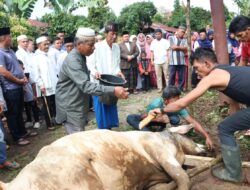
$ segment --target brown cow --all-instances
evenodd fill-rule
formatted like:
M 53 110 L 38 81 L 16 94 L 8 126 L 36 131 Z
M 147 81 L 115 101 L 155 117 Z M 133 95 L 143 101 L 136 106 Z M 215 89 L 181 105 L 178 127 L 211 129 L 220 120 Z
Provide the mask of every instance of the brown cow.
M 36 158 L 22 170 L 14 180 L 6 184 L 0 182 L 0 190 L 134 190 L 157 189 L 157 185 L 161 186 L 173 179 L 178 183 L 178 190 L 188 190 L 190 182 L 188 176 L 181 166 L 184 161 L 184 152 L 190 154 L 195 154 L 205 151 L 192 141 L 183 136 L 166 131 L 162 132 L 142 132 L 138 131 L 122 132 L 117 132 L 106 130 L 95 130 L 72 134 L 64 137 L 41 149 Z

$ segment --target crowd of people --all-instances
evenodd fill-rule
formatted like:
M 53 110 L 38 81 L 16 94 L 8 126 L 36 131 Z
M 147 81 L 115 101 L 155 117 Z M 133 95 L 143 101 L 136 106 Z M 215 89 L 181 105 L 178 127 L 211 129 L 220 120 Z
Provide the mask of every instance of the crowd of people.
M 116 43 L 118 35 L 118 25 L 114 22 L 108 22 L 105 27 L 105 37 L 88 28 L 80 27 L 74 36 L 67 36 L 60 30 L 52 40 L 45 33 L 34 41 L 23 34 L 14 39 L 10 36 L 10 28 L 0 28 L 0 73 L 1 77 L 0 100 L 0 112 L 5 114 L 9 131 L 15 143 L 21 146 L 29 144 L 28 136 L 36 136 L 37 132 L 28 128 L 40 129 L 40 122 L 41 111 L 44 116 L 47 129 L 54 130 L 56 125 L 64 125 L 67 134 L 84 131 L 88 120 L 87 115 L 92 104 L 94 108 L 98 129 L 111 129 L 119 126 L 117 103 L 118 98 L 127 99 L 129 94 L 136 94 L 145 93 L 154 87 L 162 96 L 152 101 L 144 115 L 128 115 L 127 122 L 138 130 L 138 123 L 149 114 L 161 114 L 166 112 L 169 119 L 167 121 L 174 125 L 178 125 L 181 117 L 189 123 L 193 123 L 195 128 L 206 140 L 208 147 L 213 148 L 213 144 L 209 135 L 194 118 L 192 118 L 185 108 L 189 104 L 210 88 L 215 86 L 234 100 L 249 105 L 249 94 L 239 93 L 235 95 L 235 90 L 246 91 L 244 75 L 249 69 L 244 67 L 235 71 L 236 66 L 248 65 L 250 54 L 250 19 L 240 15 L 233 20 L 227 33 L 227 38 L 229 62 L 229 68 L 219 67 L 214 66 L 217 62 L 214 52 L 213 30 L 208 27 L 192 33 L 192 49 L 194 53 L 192 61 L 193 66 L 192 83 L 194 90 L 185 98 L 179 98 L 181 92 L 186 90 L 187 72 L 188 63 L 187 54 L 188 47 L 185 27 L 180 25 L 175 34 L 164 33 L 162 29 L 156 29 L 153 34 L 146 34 L 130 35 L 130 31 L 122 31 L 120 43 Z M 236 150 L 231 153 L 237 157 L 239 153 L 236 142 L 232 141 L 232 135 L 237 130 L 249 129 L 248 117 L 242 124 L 236 117 L 226 121 L 219 126 L 222 148 L 225 152 Z M 16 168 L 20 166 L 15 162 L 8 162 L 6 156 L 6 146 L 4 142 L 4 128 L 0 119 L 0 168 Z M 122 77 L 127 83 L 123 86 L 106 86 L 99 83 L 103 73 Z M 217 177 L 238 182 L 240 173 L 228 172 L 226 167 L 222 172 L 218 170 L 214 172 Z M 240 74 L 243 78 L 239 86 L 229 83 L 228 71 L 233 76 Z M 164 118 L 154 120 L 159 126 L 164 128 L 166 122 Z M 12 41 L 17 40 L 19 50 L 15 52 L 11 49 Z M 241 161 L 235 159 L 228 160 L 223 157 L 228 163 Z M 211 81 L 206 80 L 207 75 L 213 77 Z M 151 123 L 143 130 L 150 130 Z M 239 171 L 239 164 L 232 169 Z M 24 122 L 23 114 L 24 109 L 26 114 Z M 226 89 L 230 85 L 232 92 Z M 231 127 L 230 132 L 225 126 Z M 33 49 L 35 44 L 38 49 Z

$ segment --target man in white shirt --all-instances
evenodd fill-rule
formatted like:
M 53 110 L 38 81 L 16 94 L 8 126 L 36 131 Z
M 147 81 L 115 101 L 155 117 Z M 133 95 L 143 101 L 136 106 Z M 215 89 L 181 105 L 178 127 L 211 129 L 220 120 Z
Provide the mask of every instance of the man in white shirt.
M 38 46 L 38 49 L 35 54 L 35 58 L 34 60 L 36 65 L 35 66 L 34 71 L 35 81 L 39 87 L 42 93 L 43 98 L 43 102 L 45 110 L 45 119 L 47 127 L 50 131 L 54 129 L 53 124 L 51 121 L 51 117 L 53 120 L 56 115 L 55 98 L 55 91 L 58 78 L 57 77 L 56 64 L 53 59 L 49 56 L 48 57 L 49 43 L 50 45 L 48 38 L 44 36 L 43 36 L 36 39 L 36 42 Z M 47 108 L 47 107 L 49 108 L 49 113 Z M 46 103 L 45 101 L 46 98 Z M 46 104 L 47 101 L 47 106 Z
M 27 50 L 28 46 L 28 37 L 25 35 L 20 35 L 17 37 L 18 49 L 16 52 L 16 55 L 18 60 L 22 61 L 22 62 L 24 65 L 24 73 L 29 73 L 31 72 L 30 63 L 31 65 L 30 61 L 31 63 L 31 57 L 29 55 Z
M 61 38 L 57 37 L 54 40 L 53 45 L 50 47 L 49 48 L 48 54 L 53 60 L 54 58 L 54 63 L 57 64 L 57 63 L 62 52 L 63 54 L 64 50 L 61 50 L 62 45 L 62 41 Z M 59 69 L 58 65 L 56 65 L 57 70 L 57 75 L 59 72 L 58 67 Z
M 156 39 L 153 40 L 150 47 L 151 53 L 151 63 L 154 64 L 156 75 L 157 80 L 157 84 L 158 92 L 161 93 L 163 88 L 162 79 L 162 72 L 164 73 L 165 83 L 166 85 L 168 82 L 167 76 L 168 74 L 168 50 L 170 46 L 169 42 L 165 39 L 162 38 L 162 33 L 161 29 L 156 29 L 155 31 L 155 35 Z
M 96 43 L 95 50 L 92 56 L 94 56 L 90 59 L 91 63 L 87 65 L 91 65 L 89 68 L 94 79 L 92 79 L 94 82 L 99 83 L 99 79 L 102 74 L 109 74 L 121 76 L 123 79 L 124 77 L 120 69 L 120 50 L 119 45 L 115 42 L 117 37 L 118 27 L 117 23 L 109 22 L 105 27 L 106 38 L 103 41 Z M 99 129 L 110 129 L 114 127 L 118 127 L 119 125 L 117 107 L 116 103 L 110 105 L 104 104 L 106 103 L 101 102 L 98 96 L 93 96 L 93 100 L 97 123 Z
M 64 46 L 66 49 L 66 51 L 62 52 L 59 56 L 57 62 L 57 68 L 58 74 L 59 74 L 61 67 L 65 59 L 69 53 L 74 47 L 74 37 L 70 36 L 68 38 L 67 36 L 64 40 Z

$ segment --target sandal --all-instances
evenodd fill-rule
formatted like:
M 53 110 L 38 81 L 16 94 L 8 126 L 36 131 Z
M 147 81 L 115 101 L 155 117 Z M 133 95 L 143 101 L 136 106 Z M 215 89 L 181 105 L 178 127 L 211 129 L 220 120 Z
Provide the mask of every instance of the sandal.
M 55 130 L 56 128 L 52 126 L 53 127 L 48 127 L 47 129 L 51 131 Z
M 22 138 L 20 138 L 17 142 L 18 145 L 23 146 L 24 146 L 30 143 L 29 141 Z
M 25 138 L 37 136 L 38 134 L 39 133 L 35 132 L 28 131 L 26 134 L 21 137 L 21 138 Z
M 16 169 L 20 168 L 20 164 L 14 161 L 12 162 L 6 161 L 2 164 L 0 164 L 0 169 L 17 170 Z

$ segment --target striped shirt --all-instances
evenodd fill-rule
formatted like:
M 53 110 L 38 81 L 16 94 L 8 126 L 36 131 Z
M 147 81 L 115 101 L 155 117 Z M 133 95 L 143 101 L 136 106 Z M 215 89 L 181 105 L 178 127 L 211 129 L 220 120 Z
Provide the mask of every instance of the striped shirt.
M 170 53 L 170 64 L 168 65 L 185 65 L 184 51 L 176 50 L 172 50 L 171 48 Z M 187 47 L 187 40 L 183 38 L 183 39 L 178 38 L 175 36 L 171 36 L 169 39 L 170 43 L 170 47 L 174 45 L 185 47 Z

